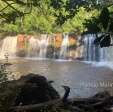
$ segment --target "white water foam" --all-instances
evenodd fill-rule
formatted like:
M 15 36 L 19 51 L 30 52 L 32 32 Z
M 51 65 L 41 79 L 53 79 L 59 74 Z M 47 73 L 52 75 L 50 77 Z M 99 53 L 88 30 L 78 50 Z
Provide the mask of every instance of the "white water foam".
M 54 59 L 54 61 L 61 62 L 69 62 L 74 60 L 71 59 L 67 59 L 69 60 L 65 59 Z
M 108 61 L 99 62 L 87 61 L 82 61 L 85 63 L 93 65 L 91 66 L 100 67 L 107 67 L 111 69 L 112 71 L 113 69 L 113 62 L 111 61 L 112 62 Z

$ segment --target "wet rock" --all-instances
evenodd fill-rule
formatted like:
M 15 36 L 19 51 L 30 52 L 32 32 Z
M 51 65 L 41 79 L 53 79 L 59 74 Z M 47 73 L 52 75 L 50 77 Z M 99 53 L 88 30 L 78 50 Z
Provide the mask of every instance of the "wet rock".
M 9 66 L 13 64 L 8 62 L 3 64 L 6 66 Z
M 31 73 L 25 76 L 22 76 L 21 78 L 17 80 L 9 81 L 1 83 L 0 84 L 0 112 L 12 112 L 14 111 L 9 111 L 11 107 L 16 106 L 34 104 L 36 103 L 37 104 L 56 99 L 60 97 L 56 90 L 53 88 L 51 84 L 54 81 L 49 81 L 43 76 L 37 75 L 39 74 L 33 74 Z
M 106 98 L 111 96 L 109 92 L 107 91 L 103 91 L 105 92 L 100 92 L 93 96 L 92 98 Z
M 31 74 L 29 74 L 26 76 L 24 76 L 19 79 L 20 87 L 19 86 L 20 90 L 20 91 L 16 98 L 15 103 L 15 105 L 21 105 L 19 104 L 24 105 L 33 104 L 40 103 L 55 99 L 59 98 L 59 94 L 57 92 L 51 85 L 44 76 L 42 76 L 35 74 L 29 73 Z
M 20 49 L 22 50 L 18 50 L 16 53 L 16 56 L 23 57 L 25 57 L 27 53 L 25 50 L 26 49 Z
M 51 112 L 112 112 L 113 103 L 111 102 L 113 102 L 113 98 L 109 93 L 105 91 L 106 92 L 102 92 L 98 93 L 95 95 L 91 97 L 87 98 L 79 98 L 67 99 L 67 95 L 69 94 L 65 94 L 63 98 L 66 98 L 66 101 L 65 99 L 61 99 L 51 100 L 51 101 L 38 104 L 26 105 L 22 106 L 18 106 L 12 107 L 13 112 L 18 112 L 16 111 L 23 112 Z M 66 86 L 63 86 L 66 91 L 70 92 L 70 88 Z
M 94 44 L 96 45 L 100 45 L 100 47 L 109 47 L 111 44 L 111 39 L 110 34 L 104 34 L 94 40 Z

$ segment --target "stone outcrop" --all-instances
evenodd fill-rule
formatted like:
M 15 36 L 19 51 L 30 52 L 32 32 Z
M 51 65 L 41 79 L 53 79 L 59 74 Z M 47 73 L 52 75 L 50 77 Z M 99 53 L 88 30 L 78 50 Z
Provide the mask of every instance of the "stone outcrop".
M 51 100 L 53 100 L 59 98 L 59 94 L 57 92 L 51 85 L 49 81 L 47 81 L 47 79 L 43 76 L 42 76 L 35 74 L 31 74 L 33 73 L 29 74 L 26 76 L 21 77 L 19 80 L 20 82 L 18 83 L 21 83 L 19 87 L 20 89 L 20 91 L 16 98 L 15 103 L 15 105 L 20 105 L 18 104 L 24 105 L 33 104 L 45 102 Z
M 51 82 L 53 81 L 49 81 L 43 76 L 41 76 L 37 74 L 33 74 L 31 73 L 25 76 L 22 76 L 20 79 L 12 81 L 7 82 L 0 84 L 0 90 L 3 92 L 0 92 L 0 112 L 7 112 L 8 109 L 13 106 L 26 105 L 33 104 L 37 104 L 53 100 L 58 99 L 60 97 L 56 90 L 52 87 Z

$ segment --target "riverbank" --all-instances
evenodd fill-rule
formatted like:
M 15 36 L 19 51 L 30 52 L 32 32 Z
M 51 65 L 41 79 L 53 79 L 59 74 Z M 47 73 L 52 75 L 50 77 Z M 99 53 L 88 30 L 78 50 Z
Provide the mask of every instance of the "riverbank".
M 46 77 L 31 73 L 24 76 L 17 80 L 9 81 L 2 83 L 0 83 L 0 90 L 3 92 L 0 92 L 0 111 L 3 112 L 24 112 L 22 111 L 29 112 L 52 112 L 75 112 L 73 111 L 80 112 L 111 112 L 111 108 L 113 107 L 112 101 L 113 103 L 113 97 L 107 91 L 103 92 L 101 92 L 91 97 L 87 98 L 68 98 L 70 91 L 70 87 L 66 86 L 62 86 L 63 89 L 64 87 L 64 93 L 63 97 L 60 97 L 59 93 L 56 91 L 52 85 L 53 81 L 47 80 Z

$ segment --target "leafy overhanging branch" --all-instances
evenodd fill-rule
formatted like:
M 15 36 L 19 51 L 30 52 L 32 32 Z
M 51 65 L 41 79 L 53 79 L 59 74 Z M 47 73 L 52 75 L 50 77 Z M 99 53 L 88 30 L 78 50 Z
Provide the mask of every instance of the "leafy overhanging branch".
M 30 14 L 32 10 L 32 3 L 28 1 L 30 0 L 27 0 L 27 3 L 21 2 L 23 1 L 15 0 L 17 1 L 9 0 L 9 1 L 14 3 L 10 3 L 6 0 L 2 0 L 3 2 L 7 4 L 7 6 L 6 6 L 2 9 L 0 11 L 1 14 L 0 15 L 3 19 L 4 18 L 3 14 L 4 10 L 8 8 L 9 7 L 15 11 L 18 15 L 19 16 L 24 16 L 26 14 Z M 21 11 L 14 7 L 13 4 L 17 4 L 25 6 L 25 7 L 23 11 Z M 29 7 L 29 11 L 28 8 L 28 6 Z M 27 11 L 24 10 L 26 10 L 27 8 Z

